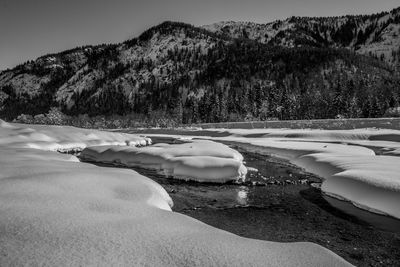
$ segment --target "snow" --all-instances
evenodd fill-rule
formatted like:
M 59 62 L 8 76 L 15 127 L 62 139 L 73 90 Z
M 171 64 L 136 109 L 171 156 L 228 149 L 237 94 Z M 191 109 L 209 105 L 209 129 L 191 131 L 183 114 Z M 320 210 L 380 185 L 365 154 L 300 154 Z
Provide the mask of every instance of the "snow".
M 106 145 L 120 145 L 143 146 L 147 145 L 151 143 L 151 139 L 147 138 L 125 134 L 105 132 L 96 130 L 80 129 L 74 127 L 66 126 L 31 125 L 15 124 L 11 124 L 0 120 L 1 134 L 0 145 L 9 145 L 28 148 L 32 148 L 50 150 L 54 150 L 82 149 L 87 146 Z
M 195 140 L 180 144 L 159 144 L 149 147 L 145 147 L 137 148 L 133 147 L 103 146 L 89 147 L 83 150 L 80 156 L 84 160 L 107 163 L 116 163 L 123 166 L 148 168 L 158 170 L 166 176 L 172 176 L 177 179 L 192 180 L 203 182 L 222 182 L 244 180 L 247 172 L 246 167 L 242 164 L 243 156 L 238 152 L 223 144 L 205 140 Z
M 224 129 L 220 131 L 229 131 L 233 136 L 227 138 L 235 141 L 245 143 L 251 149 L 285 158 L 308 171 L 325 179 L 320 190 L 331 196 L 352 202 L 356 206 L 377 213 L 388 215 L 400 219 L 400 209 L 397 204 L 400 200 L 400 157 L 385 155 L 377 155 L 367 147 L 384 148 L 390 155 L 396 155 L 400 145 L 400 131 L 394 130 L 363 129 L 334 131 L 305 129 L 301 130 L 285 129 L 258 129 L 252 130 L 232 129 Z M 257 138 L 245 136 L 259 136 Z
M 350 200 L 355 206 L 377 213 L 391 216 L 396 218 L 400 218 L 400 210 L 398 206 L 400 202 L 400 158 L 391 156 L 375 156 L 371 155 L 359 156 L 335 154 L 332 155 L 321 153 L 307 155 L 300 158 L 295 161 L 296 164 L 326 179 L 322 184 L 321 189 L 327 194 L 331 196 L 346 200 Z
M 322 130 L 301 129 L 206 129 L 211 132 L 223 132 L 231 135 L 225 137 L 197 136 L 195 130 L 192 137 L 203 138 L 224 141 L 237 142 L 247 149 L 258 153 L 272 155 L 283 158 L 303 168 L 307 171 L 323 178 L 321 189 L 325 194 L 344 200 L 349 201 L 358 207 L 369 211 L 394 217 L 400 219 L 400 208 L 398 204 L 400 200 L 400 156 L 400 131 L 387 129 Z M 376 155 L 373 149 L 381 150 L 383 155 Z
M 176 29 L 174 32 L 168 35 L 162 34 L 158 32 L 153 35 L 150 40 L 142 46 L 134 46 L 129 48 L 125 47 L 121 47 L 121 59 L 125 62 L 132 62 L 136 61 L 140 58 L 150 59 L 159 65 L 159 60 L 164 58 L 168 55 L 168 51 L 172 51 L 175 49 L 182 49 L 186 48 L 191 49 L 200 49 L 202 54 L 206 54 L 208 50 L 214 47 L 215 45 L 212 40 L 208 37 L 202 36 L 192 36 L 190 37 L 186 36 L 183 29 Z
M 72 147 L 77 143 L 87 145 L 94 143 L 121 142 L 128 140 L 140 140 L 140 137 L 66 127 L 32 126 L 10 124 L 0 121 L 0 258 L 0 266 L 21 266 L 25 265 L 44 266 L 114 266 L 118 265 L 149 266 L 349 266 L 349 264 L 332 252 L 313 243 L 279 243 L 243 238 L 207 225 L 187 216 L 171 211 L 172 202 L 166 191 L 158 184 L 130 169 L 100 167 L 85 163 L 77 162 L 75 157 L 45 150 Z M 37 137 L 31 133 L 43 134 Z M 39 149 L 29 148 L 33 145 Z
M 49 76 L 38 77 L 34 75 L 30 74 L 22 73 L 24 74 L 20 74 L 10 75 L 12 74 L 7 72 L 3 75 L 0 75 L 0 84 L 5 85 L 9 85 L 16 89 L 16 94 L 19 95 L 25 93 L 31 96 L 37 96 L 41 91 L 41 86 L 46 83 L 50 81 Z
M 89 68 L 86 66 L 78 71 L 65 83 L 61 86 L 60 86 L 55 95 L 57 102 L 66 104 L 69 110 L 75 104 L 72 98 L 74 94 L 79 94 L 94 87 L 97 78 L 103 74 L 101 72 L 94 70 L 89 71 Z
M 316 174 L 324 179 L 321 190 L 328 195 L 352 202 L 356 206 L 377 213 L 388 215 L 400 219 L 400 209 L 398 205 L 400 198 L 400 157 L 377 155 L 368 147 L 383 147 L 395 155 L 398 150 L 400 138 L 400 131 L 392 130 L 363 129 L 340 131 L 308 130 L 288 130 L 276 129 L 267 131 L 247 130 L 232 130 L 237 135 L 259 132 L 264 138 L 238 138 L 240 142 L 244 142 L 265 151 L 288 159 L 293 163 L 312 173 Z
M 189 180 L 194 180 L 200 182 L 225 182 L 230 181 L 245 180 L 247 170 L 243 163 L 233 159 L 223 158 L 218 158 L 210 156 L 199 156 L 195 157 L 178 157 L 167 160 L 162 166 L 162 168 L 167 176 L 172 176 L 175 178 Z
M 327 17 L 323 18 L 295 17 L 295 22 L 291 18 L 281 21 L 279 20 L 268 23 L 261 23 L 224 21 L 201 27 L 212 32 L 229 34 L 231 36 L 237 38 L 243 37 L 243 31 L 246 31 L 246 36 L 250 39 L 263 43 L 273 42 L 283 46 L 290 47 L 294 46 L 294 39 L 299 38 L 318 43 L 321 41 L 316 36 L 318 35 L 330 42 L 332 47 L 341 47 L 342 45 L 334 40 L 334 33 L 341 29 L 345 23 L 349 21 L 349 17 Z M 385 25 L 389 18 L 394 19 L 396 14 L 387 14 L 365 20 L 361 18 L 355 18 L 357 27 L 354 31 L 358 32 L 361 30 L 365 31 L 369 27 L 375 29 L 369 35 L 365 43 L 361 44 L 357 41 L 356 34 L 346 48 L 353 50 L 360 54 L 367 55 L 371 54 L 379 56 L 384 55 L 385 61 L 391 64 L 396 63 L 392 52 L 397 51 L 400 43 L 399 32 L 400 25 L 392 22 L 383 29 L 380 25 Z M 309 29 L 305 33 L 304 29 Z

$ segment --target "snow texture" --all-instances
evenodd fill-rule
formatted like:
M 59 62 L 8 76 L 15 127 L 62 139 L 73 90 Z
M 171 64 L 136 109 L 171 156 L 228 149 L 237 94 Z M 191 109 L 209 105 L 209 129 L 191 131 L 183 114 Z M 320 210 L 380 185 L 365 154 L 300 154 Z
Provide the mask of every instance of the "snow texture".
M 85 148 L 86 146 L 107 145 L 117 145 L 144 146 L 150 144 L 152 139 L 125 134 L 104 132 L 96 130 L 80 129 L 68 126 L 56 126 L 34 125 L 12 124 L 0 120 L 1 134 L 0 145 L 10 145 L 14 146 L 32 148 L 50 150 L 58 150 L 81 149 Z
M 164 189 L 155 182 L 129 169 L 99 167 L 90 164 L 77 162 L 76 157 L 45 150 L 73 147 L 79 144 L 86 146 L 96 143 L 107 143 L 131 141 L 138 142 L 143 139 L 134 136 L 86 130 L 69 127 L 34 126 L 13 125 L 0 121 L 0 266 L 7 266 L 122 266 L 299 266 L 348 266 L 349 264 L 332 252 L 312 243 L 278 243 L 244 238 L 212 227 L 186 216 L 171 211 L 172 201 Z
M 396 218 L 400 218 L 400 211 L 398 203 L 400 203 L 400 158 L 391 156 L 356 155 L 348 155 L 321 153 L 305 155 L 295 161 L 295 163 L 316 174 L 326 179 L 322 184 L 321 190 L 331 196 L 346 200 L 350 200 L 355 206 L 377 213 L 392 216 Z
M 201 140 L 195 140 L 180 144 L 159 144 L 148 147 L 137 148 L 133 147 L 119 146 L 103 146 L 89 147 L 83 150 L 80 156 L 84 160 L 107 163 L 111 163 L 131 167 L 139 167 L 155 169 L 167 176 L 172 176 L 177 179 L 192 180 L 202 182 L 222 182 L 244 180 L 246 176 L 247 170 L 242 162 L 243 158 L 241 154 L 225 145 L 211 141 Z

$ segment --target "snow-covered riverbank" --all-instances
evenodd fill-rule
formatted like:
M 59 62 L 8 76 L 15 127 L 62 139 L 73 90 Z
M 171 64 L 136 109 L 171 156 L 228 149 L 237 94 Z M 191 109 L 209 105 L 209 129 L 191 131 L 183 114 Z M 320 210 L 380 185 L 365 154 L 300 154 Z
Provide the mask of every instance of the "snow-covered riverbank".
M 207 129 L 208 133 L 203 130 L 201 136 L 197 135 L 195 130 L 185 132 L 185 138 L 198 138 L 222 141 L 237 142 L 243 147 L 250 151 L 272 155 L 286 159 L 310 172 L 320 176 L 325 180 L 321 188 L 326 194 L 351 202 L 358 207 L 377 213 L 388 215 L 400 219 L 400 207 L 396 204 L 400 202 L 400 158 L 397 153 L 400 149 L 400 131 L 394 130 L 367 129 L 345 130 L 317 130 L 303 129 L 299 130 L 289 129 Z M 167 136 L 181 137 L 178 130 L 175 135 L 168 134 Z M 379 150 L 382 155 L 376 155 L 375 150 Z M 152 133 L 160 137 L 162 130 L 160 134 Z
M 245 180 L 247 170 L 243 163 L 243 155 L 223 144 L 205 140 L 195 140 L 180 144 L 157 144 L 150 147 L 136 148 L 138 147 L 116 146 L 98 146 L 85 148 L 81 153 L 80 158 L 87 161 L 116 164 L 128 167 L 140 167 L 150 169 L 154 169 L 169 177 L 174 177 L 175 179 L 192 180 L 202 182 L 222 183 L 232 181 Z
M 212 227 L 186 216 L 171 211 L 172 201 L 164 189 L 157 183 L 131 170 L 114 168 L 103 168 L 79 162 L 76 157 L 49 151 L 53 150 L 100 145 L 146 145 L 149 139 L 130 135 L 100 132 L 67 127 L 13 125 L 0 121 L 0 248 L 1 252 L 0 265 L 51 265 L 55 266 L 76 265 L 91 265 L 108 266 L 112 265 L 193 266 L 344 266 L 349 264 L 330 251 L 312 243 L 277 243 L 243 238 Z

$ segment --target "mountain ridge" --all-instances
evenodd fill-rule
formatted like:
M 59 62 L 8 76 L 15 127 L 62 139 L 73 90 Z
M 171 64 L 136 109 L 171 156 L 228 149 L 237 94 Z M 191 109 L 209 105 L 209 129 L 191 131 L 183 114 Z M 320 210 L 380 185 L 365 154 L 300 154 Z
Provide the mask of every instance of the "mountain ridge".
M 394 64 L 398 64 L 399 60 L 399 48 L 400 44 L 398 36 L 400 32 L 398 25 L 400 21 L 400 8 L 396 8 L 390 11 L 378 13 L 370 15 L 350 15 L 331 17 L 303 17 L 293 16 L 283 20 L 278 20 L 267 23 L 239 22 L 230 21 L 226 22 L 222 22 L 201 26 L 213 32 L 223 32 L 237 38 L 250 38 L 265 43 L 271 43 L 290 47 L 304 45 L 321 45 L 339 47 L 351 49 L 358 51 L 362 54 L 369 54 L 378 57 L 383 57 L 388 62 Z M 345 38 L 337 38 L 341 31 Z M 391 39 L 395 34 L 396 40 Z M 324 28 L 323 32 L 320 28 Z
M 383 14 L 356 16 L 345 22 L 331 17 L 332 25 L 326 22 L 316 25 L 317 18 L 289 18 L 283 22 L 273 22 L 266 24 L 242 24 L 234 22 L 228 25 L 219 24 L 210 30 L 210 26 L 197 27 L 184 23 L 167 21 L 150 28 L 137 37 L 120 43 L 78 47 L 58 53 L 48 54 L 0 73 L 0 117 L 14 119 L 21 114 L 39 115 L 44 114 L 54 107 L 71 116 L 86 114 L 93 116 L 125 115 L 135 113 L 150 117 L 158 115 L 173 117 L 184 123 L 276 118 L 285 119 L 349 117 L 372 117 L 381 116 L 389 109 L 399 105 L 399 83 L 396 69 L 398 61 L 397 50 L 388 56 L 387 46 L 396 47 L 400 37 L 389 43 L 386 37 L 393 33 L 400 33 L 400 8 Z M 367 45 L 375 45 L 373 51 L 379 52 L 380 46 L 386 49 L 383 57 L 378 54 L 369 53 L 364 46 L 352 50 L 349 44 L 355 45 L 369 26 L 374 26 L 366 39 Z M 353 24 L 360 25 L 363 20 L 363 27 L 355 30 Z M 321 37 L 321 29 L 325 29 L 326 36 Z M 378 32 L 382 38 L 374 39 Z

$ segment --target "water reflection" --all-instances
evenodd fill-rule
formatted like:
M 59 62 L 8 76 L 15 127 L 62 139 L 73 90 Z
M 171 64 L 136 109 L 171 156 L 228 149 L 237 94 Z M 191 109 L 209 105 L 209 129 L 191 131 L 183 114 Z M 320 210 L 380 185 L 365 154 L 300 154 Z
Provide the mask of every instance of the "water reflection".
M 332 206 L 348 214 L 350 214 L 380 229 L 395 232 L 400 232 L 400 220 L 394 218 L 373 213 L 366 211 L 356 207 L 349 202 L 343 201 L 330 197 L 326 195 L 323 195 L 323 198 Z
M 236 200 L 239 204 L 244 206 L 248 205 L 248 198 L 249 188 L 244 186 L 240 186 L 238 190 L 237 191 L 237 195 Z

